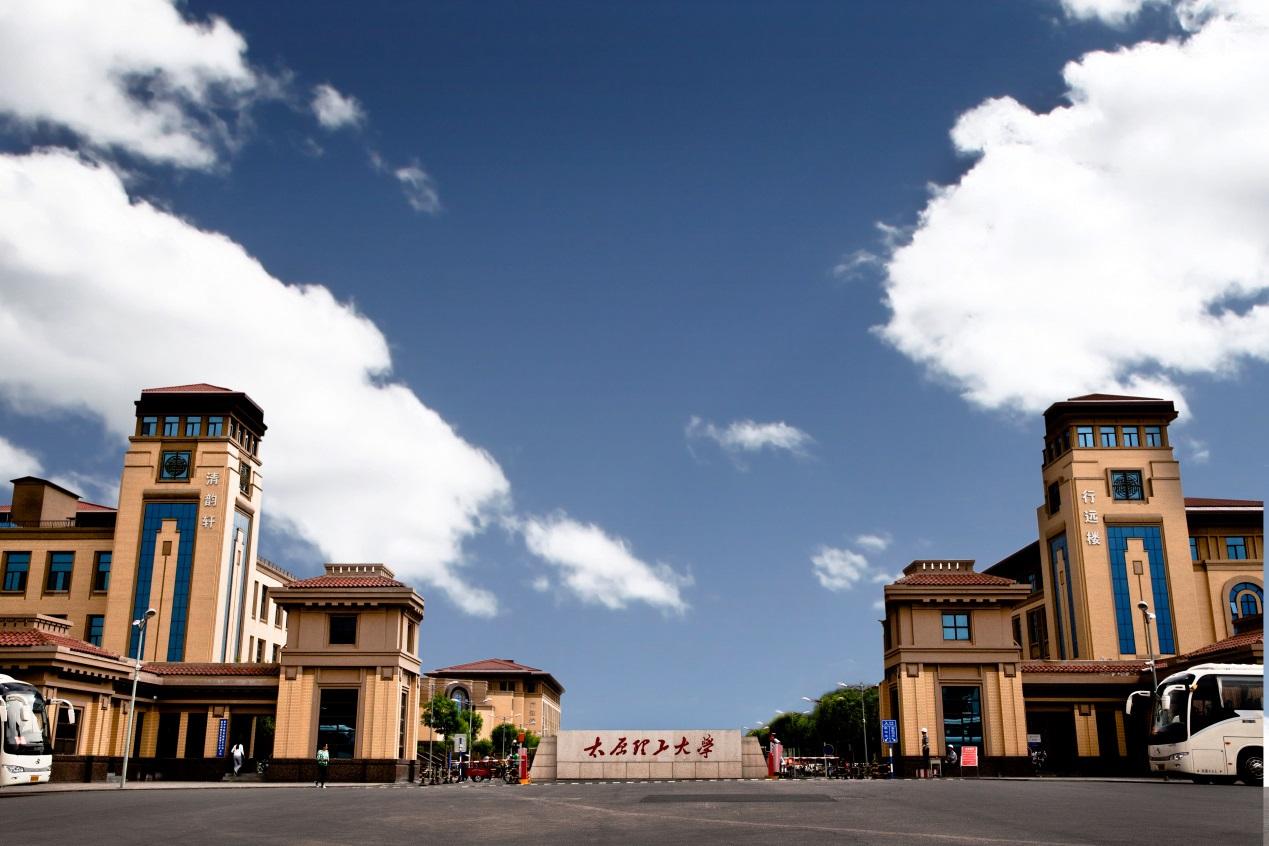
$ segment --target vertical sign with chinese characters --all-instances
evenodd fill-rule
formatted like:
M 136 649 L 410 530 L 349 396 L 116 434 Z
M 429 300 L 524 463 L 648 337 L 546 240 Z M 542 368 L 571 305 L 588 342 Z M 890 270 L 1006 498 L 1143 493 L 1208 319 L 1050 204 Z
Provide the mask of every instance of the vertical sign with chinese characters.
M 228 719 L 222 717 L 219 722 L 217 737 L 216 753 L 216 757 L 224 757 L 226 750 L 228 723 Z
M 218 492 L 210 491 L 204 494 L 202 503 L 203 509 L 215 509 L 218 502 Z M 209 488 L 218 488 L 220 484 L 220 472 L 211 471 L 206 473 L 205 486 Z M 200 524 L 202 528 L 215 528 L 216 517 L 214 513 L 201 515 Z
M 1082 522 L 1087 526 L 1099 526 L 1099 514 L 1095 509 L 1085 508 L 1081 511 Z M 1102 541 L 1100 530 L 1085 528 L 1085 545 L 1096 546 L 1101 545 Z M 1081 498 L 1082 504 L 1087 506 L 1096 504 L 1096 493 L 1092 490 L 1087 489 L 1082 491 Z

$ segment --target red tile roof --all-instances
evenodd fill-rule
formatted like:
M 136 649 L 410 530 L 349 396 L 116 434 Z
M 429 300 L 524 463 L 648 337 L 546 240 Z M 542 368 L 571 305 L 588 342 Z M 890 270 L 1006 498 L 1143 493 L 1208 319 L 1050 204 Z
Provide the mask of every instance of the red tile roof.
M 1187 508 L 1264 508 L 1263 500 L 1252 500 L 1217 498 L 1208 498 L 1186 497 L 1184 501 Z
M 930 571 L 928 572 L 915 572 L 899 579 L 893 584 L 902 585 L 927 586 L 1003 586 L 1019 584 L 1012 579 L 971 571 Z
M 368 588 L 407 587 L 402 582 L 382 576 L 330 575 L 320 576 L 288 583 L 285 587 L 290 588 L 312 589 L 331 588 Z
M 1241 633 L 1197 649 L 1168 662 L 1188 661 L 1203 656 L 1252 646 L 1258 643 L 1263 643 L 1263 629 Z
M 434 670 L 433 673 L 544 673 L 546 671 L 520 664 L 510 659 L 495 659 L 491 658 Z
M 143 664 L 143 670 L 159 676 L 228 676 L 261 677 L 278 676 L 279 665 L 274 663 L 255 663 L 233 664 L 182 662 L 157 662 Z
M 1136 677 L 1149 668 L 1147 663 L 1142 661 L 1064 661 L 1060 662 L 1038 661 L 1022 662 L 1022 673 L 1093 674 L 1119 675 Z
M 1117 395 L 1096 393 L 1069 398 L 1067 402 L 1095 402 L 1099 401 L 1114 402 L 1132 401 L 1155 402 L 1164 401 L 1160 398 L 1142 397 L 1123 395 Z
M 142 394 L 151 393 L 235 393 L 233 390 L 226 388 L 205 383 L 195 383 L 182 385 L 152 388 L 142 390 Z
M 76 510 L 82 512 L 114 512 L 118 510 L 114 507 L 83 501 L 81 501 L 76 504 Z
M 36 629 L 0 630 L 0 648 L 11 647 L 60 646 L 78 652 L 116 659 L 121 656 L 81 640 Z

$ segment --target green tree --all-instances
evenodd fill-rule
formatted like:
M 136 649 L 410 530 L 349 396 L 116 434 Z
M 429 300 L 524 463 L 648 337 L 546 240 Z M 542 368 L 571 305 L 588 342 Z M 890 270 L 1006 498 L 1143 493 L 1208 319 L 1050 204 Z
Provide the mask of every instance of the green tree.
M 523 731 L 525 735 L 525 746 L 529 748 L 535 748 L 541 739 L 532 732 L 504 722 L 494 727 L 491 733 L 491 739 L 495 750 L 499 757 L 504 757 L 512 751 L 518 739 L 519 734 Z
M 448 739 L 457 734 L 465 733 L 465 724 L 460 722 L 459 713 L 457 705 L 453 700 L 438 692 L 432 697 L 431 701 L 424 706 L 422 716 L 423 723 L 432 729 L 435 733 L 443 735 Z
M 494 754 L 494 747 L 492 741 L 488 739 L 481 739 L 473 742 L 472 753 L 473 759 L 489 757 Z

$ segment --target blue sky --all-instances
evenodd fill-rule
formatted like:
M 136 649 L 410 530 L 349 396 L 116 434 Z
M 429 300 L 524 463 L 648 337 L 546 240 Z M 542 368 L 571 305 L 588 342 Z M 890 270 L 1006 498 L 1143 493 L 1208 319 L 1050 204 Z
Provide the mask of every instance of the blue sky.
M 1189 495 L 1262 498 L 1266 459 L 1261 435 L 1269 344 L 1269 160 L 1260 142 L 1269 126 L 1264 9 L 1238 0 L 1040 0 L 970 3 L 278 4 L 136 0 L 57 19 L 37 2 L 0 11 L 0 192 L 0 471 L 52 476 L 92 499 L 112 498 L 132 402 L 140 388 L 202 380 L 247 391 L 266 409 L 264 555 L 306 575 L 326 560 L 385 560 L 426 596 L 425 667 L 503 656 L 552 671 L 566 687 L 564 727 L 749 727 L 840 682 L 875 681 L 880 674 L 879 585 L 916 557 L 975 557 L 985 566 L 1035 539 L 1043 407 L 1090 390 L 1172 397 L 1185 409 L 1175 437 Z

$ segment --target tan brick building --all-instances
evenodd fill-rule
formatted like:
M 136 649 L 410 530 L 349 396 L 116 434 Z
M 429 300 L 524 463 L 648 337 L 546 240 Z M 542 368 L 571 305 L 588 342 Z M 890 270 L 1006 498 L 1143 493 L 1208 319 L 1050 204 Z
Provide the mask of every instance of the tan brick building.
M 331 745 L 331 780 L 390 781 L 412 776 L 420 727 L 419 645 L 424 599 L 382 564 L 327 564 L 322 576 L 301 580 L 256 554 L 263 509 L 261 446 L 266 430 L 262 410 L 246 394 L 213 385 L 198 384 L 144 390 L 136 404 L 136 427 L 124 457 L 117 508 L 85 502 L 64 487 L 32 476 L 15 479 L 10 505 L 0 505 L 0 670 L 70 703 L 78 719 L 55 724 L 55 778 L 101 780 L 121 769 L 135 656 L 141 658 L 131 773 L 177 779 L 221 778 L 229 749 L 241 742 L 249 759 L 271 760 L 270 779 L 309 779 L 319 743 Z M 498 694 L 492 700 L 558 729 L 560 688 L 548 674 L 525 667 L 520 699 Z M 156 613 L 143 628 L 133 625 L 152 607 Z M 546 677 L 539 694 L 528 689 L 538 676 Z
M 986 771 L 1026 770 L 1028 742 L 1043 746 L 1054 769 L 1073 771 L 1131 771 L 1144 766 L 1144 735 L 1139 720 L 1126 720 L 1123 705 L 1129 692 L 1148 686 L 1148 660 L 1173 668 L 1218 655 L 1227 660 L 1259 660 L 1263 642 L 1263 501 L 1185 498 L 1168 428 L 1177 415 L 1172 402 L 1159 399 L 1088 394 L 1047 409 L 1036 541 L 980 573 L 971 561 L 917 561 L 884 590 L 886 615 L 883 625 L 885 677 L 880 686 L 881 717 L 900 721 L 898 756 L 909 770 L 922 763 L 921 728 L 927 729 L 932 756 L 945 756 L 948 744 L 979 746 Z

